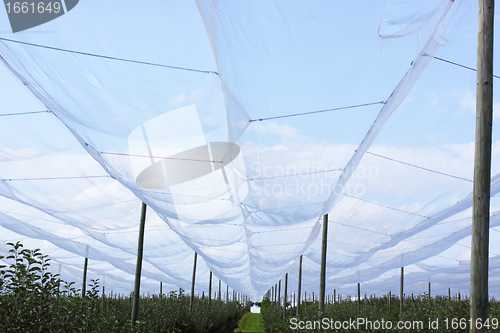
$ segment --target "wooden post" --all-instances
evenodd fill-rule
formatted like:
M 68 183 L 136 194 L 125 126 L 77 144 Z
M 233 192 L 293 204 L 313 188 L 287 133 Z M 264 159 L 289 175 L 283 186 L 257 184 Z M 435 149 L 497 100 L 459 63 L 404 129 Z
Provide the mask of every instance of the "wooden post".
M 404 313 L 403 312 L 404 296 L 404 267 L 401 267 L 400 286 L 400 314 Z
M 190 313 L 192 313 L 193 306 L 194 300 L 194 294 L 195 282 L 196 272 L 197 256 L 197 252 L 195 252 L 194 257 L 194 261 L 192 279 L 191 291 L 190 300 Z
M 319 306 L 320 313 L 324 313 L 324 306 L 326 286 L 326 262 L 327 248 L 328 226 L 328 214 L 323 215 L 323 225 L 322 240 L 321 257 L 320 280 L 320 285 Z
M 226 304 L 230 303 L 229 302 L 229 288 L 227 284 L 226 286 Z
M 358 294 L 358 314 L 360 311 L 361 298 L 360 287 L 360 283 L 357 284 Z
M 392 307 L 392 293 L 393 292 L 389 291 L 388 297 L 389 313 L 391 313 Z
M 209 279 L 209 307 L 211 306 L 211 302 L 212 296 L 211 298 L 212 288 L 212 273 L 210 270 Z
M 82 289 L 82 299 L 85 297 L 86 293 L 86 285 L 87 273 L 88 263 L 88 259 L 89 258 L 85 257 L 84 262 L 83 278 Z
M 281 278 L 278 283 L 278 287 L 277 300 L 277 305 L 280 306 L 281 306 L 281 297 L 280 299 L 281 293 Z
M 277 284 L 275 284 L 274 289 L 274 302 L 276 305 L 277 299 Z
M 283 313 L 283 317 L 284 319 L 286 318 L 287 300 L 287 287 L 288 273 L 285 274 L 284 289 L 284 295 L 283 299 L 284 299 Z
M 102 312 L 104 315 L 105 303 L 105 286 L 103 286 L 102 289 Z
M 475 152 L 473 194 L 473 208 L 471 254 L 470 307 L 471 322 L 475 323 L 478 319 L 484 323 L 488 317 L 488 266 L 490 195 L 491 171 L 491 165 L 493 84 L 493 36 L 494 14 L 494 0 L 479 0 L 479 16 L 477 62 L 476 118 Z M 472 325 L 470 332 L 487 332 L 486 327 L 480 329 Z
M 336 289 L 334 289 L 333 299 L 333 303 L 336 303 L 337 299 L 336 301 Z
M 451 290 L 452 289 L 448 288 L 448 299 L 451 300 Z
M 218 301 L 221 301 L 221 281 L 219 278 L 219 290 L 218 297 Z
M 302 270 L 302 256 L 301 254 L 299 261 L 299 269 L 298 284 L 297 303 L 296 311 L 296 315 L 299 316 L 300 310 L 300 306 L 301 288 Z
M 162 282 L 160 282 L 160 291 L 159 296 L 161 299 L 162 295 Z
M 138 249 L 136 266 L 136 270 L 134 290 L 134 299 L 132 304 L 132 308 L 131 325 L 135 327 L 135 323 L 137 320 L 139 307 L 140 287 L 140 282 L 142 267 L 143 250 L 144 236 L 145 224 L 147 205 L 144 203 L 142 203 L 141 215 L 140 222 L 138 240 Z
M 431 298 L 431 282 L 428 282 L 428 291 L 429 301 Z

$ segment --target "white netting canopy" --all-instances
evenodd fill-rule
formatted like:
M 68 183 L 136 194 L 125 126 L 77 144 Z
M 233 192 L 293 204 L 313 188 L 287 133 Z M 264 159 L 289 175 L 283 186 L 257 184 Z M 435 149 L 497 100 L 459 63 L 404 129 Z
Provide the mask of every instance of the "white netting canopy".
M 288 272 L 288 291 L 297 291 L 298 257 L 303 254 L 303 291 L 318 291 L 320 270 L 322 215 L 328 214 L 327 293 L 354 294 L 359 282 L 364 294 L 381 294 L 398 288 L 400 267 L 405 267 L 405 293 L 422 293 L 431 281 L 437 294 L 448 288 L 468 294 L 469 276 L 475 113 L 475 72 L 453 64 L 476 67 L 477 2 L 464 0 L 386 1 L 180 1 L 109 1 L 85 0 L 57 19 L 23 32 L 12 33 L 6 12 L 0 11 L 0 214 L 1 256 L 8 252 L 7 242 L 21 241 L 28 248 L 40 248 L 52 258 L 52 269 L 66 280 L 82 282 L 83 257 L 89 258 L 89 275 L 116 292 L 129 293 L 133 288 L 141 202 L 148 204 L 145 235 L 141 293 L 158 293 L 160 280 L 164 291 L 190 287 L 194 253 L 198 253 L 196 293 L 208 292 L 209 270 L 227 286 L 256 300 Z M 494 125 L 491 194 L 490 289 L 500 286 L 500 220 L 497 212 L 500 208 L 500 139 Z

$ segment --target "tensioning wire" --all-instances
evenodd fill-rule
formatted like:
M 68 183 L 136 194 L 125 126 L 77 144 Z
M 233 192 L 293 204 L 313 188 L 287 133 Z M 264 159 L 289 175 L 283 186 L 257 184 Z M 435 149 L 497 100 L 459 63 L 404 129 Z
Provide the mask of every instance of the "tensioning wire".
M 0 117 L 7 116 L 27 115 L 32 114 L 49 113 L 51 113 L 51 111 L 49 110 L 45 110 L 43 111 L 32 111 L 26 112 L 14 113 L 4 114 L 0 114 Z
M 78 209 L 63 211 L 65 210 L 58 211 L 58 213 L 64 213 L 75 212 L 85 210 L 100 208 L 127 203 L 132 202 L 136 202 L 138 203 L 143 202 L 138 198 L 134 199 L 125 201 L 117 202 L 102 205 L 86 207 Z M 110 176 L 110 178 L 114 178 Z
M 343 171 L 343 169 L 336 168 L 338 169 L 333 169 L 317 171 L 313 171 L 309 172 L 292 174 L 281 175 L 265 177 L 257 178 L 252 178 L 246 180 L 248 181 L 252 181 L 270 179 L 288 177 L 292 177 L 305 175 L 314 174 L 331 172 L 338 171 Z
M 455 245 L 469 249 L 471 249 L 471 246 L 461 244 L 457 243 L 456 243 L 452 245 Z M 490 251 L 487 252 L 490 254 L 494 254 L 492 255 L 500 256 L 499 254 L 494 253 Z
M 154 158 L 163 159 L 176 160 L 185 161 L 202 162 L 219 163 L 223 164 L 223 162 L 221 161 L 207 160 L 191 159 L 185 158 L 165 157 L 154 156 L 148 155 L 130 154 L 124 153 L 108 152 L 104 152 L 100 151 L 99 154 L 106 155 L 111 155 L 124 156 L 133 157 Z
M 434 56 L 433 57 L 434 59 L 439 60 L 443 62 L 447 63 L 460 67 L 473 71 L 477 72 L 477 69 L 463 65 L 458 63 L 441 58 Z M 492 76 L 495 78 L 500 78 L 500 76 L 494 75 Z M 429 56 L 428 54 L 424 54 L 424 56 Z
M 64 52 L 81 55 L 105 59 L 125 62 L 151 66 L 167 68 L 188 71 L 210 74 L 220 75 L 215 71 L 195 69 L 161 64 L 143 61 L 115 57 L 91 53 L 72 50 L 43 45 L 26 42 L 4 38 L 0 37 L 0 40 L 41 48 L 57 51 Z
M 387 236 L 392 238 L 392 236 L 386 233 L 376 231 L 360 227 L 347 224 L 334 221 L 330 220 L 329 219 L 329 223 L 333 223 L 335 224 L 344 226 L 360 230 L 369 232 L 378 234 Z
M 368 154 L 399 163 L 405 165 L 413 167 L 419 169 L 427 171 L 446 176 L 457 179 L 464 180 L 464 181 L 473 182 L 472 180 L 460 177 L 445 173 L 426 168 L 422 167 L 412 164 L 398 160 L 384 156 L 367 151 L 366 150 L 366 154 Z
M 439 255 L 434 255 L 437 257 L 439 257 L 450 260 L 460 262 L 460 260 L 455 259 L 443 256 L 438 254 Z
M 265 118 L 253 119 L 249 120 L 249 122 L 253 122 L 269 120 L 276 119 L 291 117 L 297 116 L 308 115 L 312 114 L 328 112 L 356 108 L 380 104 L 386 104 L 387 102 L 388 101 L 384 100 L 383 101 L 361 104 L 347 106 L 328 109 L 314 111 L 299 113 L 292 114 L 279 116 Z
M 0 181 L 29 181 L 48 180 L 58 180 L 75 179 L 79 179 L 100 178 L 112 178 L 111 176 L 107 175 L 102 175 L 100 176 L 78 176 L 58 177 L 49 177 L 29 178 L 14 178 L 0 179 Z
M 431 217 L 423 215 L 415 213 L 414 213 L 396 208 L 386 205 L 376 202 L 367 200 L 362 198 L 346 194 L 347 193 L 341 193 L 342 195 L 356 199 L 362 201 L 380 206 L 386 208 L 396 211 L 412 215 L 422 217 L 428 219 Z
M 17 215 L 25 217 L 32 218 L 37 220 L 41 220 L 53 223 L 68 225 L 69 224 L 65 222 L 60 220 L 58 221 L 51 220 L 39 217 L 13 212 L 8 211 L 0 210 L 0 213 L 3 213 L 7 215 Z M 21 221 L 28 224 L 30 224 L 29 223 L 25 221 Z M 35 225 L 34 227 L 36 227 Z

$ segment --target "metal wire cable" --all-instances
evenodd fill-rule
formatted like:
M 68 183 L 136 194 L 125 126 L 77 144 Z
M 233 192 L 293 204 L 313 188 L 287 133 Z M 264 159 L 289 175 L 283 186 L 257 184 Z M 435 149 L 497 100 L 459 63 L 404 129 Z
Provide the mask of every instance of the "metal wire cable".
M 343 171 L 343 169 L 339 168 L 335 169 L 316 171 L 307 172 L 303 173 L 290 174 L 275 176 L 266 177 L 256 178 L 252 178 L 246 180 L 248 181 L 253 181 L 260 180 L 271 179 L 287 177 L 292 177 L 304 175 L 314 174 L 331 172 L 338 171 Z
M 398 160 L 381 155 L 366 151 L 366 154 L 369 154 L 375 156 L 392 161 L 405 165 L 413 167 L 419 169 L 450 177 L 470 182 L 474 182 L 472 180 L 460 177 L 445 173 L 426 168 L 422 167 L 412 164 Z
M 224 164 L 223 163 L 222 161 L 206 160 L 192 159 L 183 158 L 167 157 L 161 157 L 148 155 L 130 154 L 123 153 L 109 152 L 104 152 L 100 151 L 99 154 L 106 155 L 113 155 L 122 156 L 137 157 L 152 158 L 150 157 L 162 159 L 176 160 L 185 161 L 201 162 L 220 163 Z
M 447 63 L 460 67 L 473 71 L 477 72 L 477 69 L 463 65 L 458 63 L 441 58 L 434 56 L 433 57 L 434 59 L 439 60 L 443 62 Z M 500 76 L 494 75 L 492 76 L 495 78 L 500 78 Z M 424 54 L 424 56 L 429 56 L 428 54 Z
M 0 181 L 29 181 L 48 180 L 58 180 L 75 179 L 79 179 L 100 178 L 112 178 L 111 176 L 107 175 L 103 175 L 101 176 L 78 176 L 58 177 L 49 177 L 29 178 L 16 178 L 0 179 Z
M 36 111 L 26 112 L 16 113 L 4 114 L 0 114 L 0 117 L 7 116 L 27 115 L 32 114 L 47 113 L 51 113 L 51 111 L 49 110 L 46 110 L 42 111 Z
M 343 193 L 342 194 L 342 195 L 356 199 L 362 201 L 380 206 L 386 208 L 396 211 L 401 212 L 412 215 L 422 217 L 428 219 L 431 217 L 415 213 L 410 212 L 396 208 L 382 204 L 377 202 L 371 201 L 354 196 Z
M 249 122 L 265 121 L 266 120 L 278 119 L 297 116 L 307 115 L 319 113 L 320 113 L 343 110 L 347 109 L 356 108 L 374 105 L 381 104 L 385 104 L 388 102 L 384 100 L 383 101 L 354 105 L 348 106 L 329 109 L 313 111 L 286 115 L 272 117 L 255 119 L 249 120 Z
M 195 69 L 161 64 L 143 61 L 121 58 L 109 56 L 90 53 L 60 48 L 43 45 L 3 38 L 0 37 L 0 40 L 41 48 L 57 51 L 88 56 L 94 57 L 111 60 L 133 63 L 151 66 L 167 68 L 187 71 L 198 72 L 202 73 L 219 75 L 219 73 L 215 71 Z

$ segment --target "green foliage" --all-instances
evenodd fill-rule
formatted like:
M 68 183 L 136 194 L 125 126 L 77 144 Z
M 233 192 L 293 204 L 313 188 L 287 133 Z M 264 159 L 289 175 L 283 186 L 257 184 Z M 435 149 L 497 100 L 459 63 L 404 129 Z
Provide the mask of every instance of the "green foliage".
M 103 298 L 99 296 L 99 279 L 91 280 L 87 293 L 82 299 L 79 289 L 74 288 L 74 282 L 66 282 L 59 279 L 57 274 L 53 275 L 48 270 L 50 259 L 45 255 L 41 255 L 39 248 L 33 251 L 23 248 L 23 244 L 19 243 L 8 243 L 11 247 L 8 258 L 1 258 L 11 262 L 9 266 L 0 265 L 0 332 L 168 332 L 188 332 L 192 333 L 203 332 L 233 332 L 239 319 L 250 309 L 235 302 L 225 303 L 212 300 L 210 307 L 207 299 L 195 298 L 192 314 L 189 310 L 190 299 L 184 295 L 184 289 L 170 293 L 168 297 L 141 297 L 138 320 L 133 328 L 130 323 L 132 304 L 130 297 Z
M 189 312 L 190 297 L 184 297 L 182 288 L 178 294 L 171 292 L 169 297 L 157 297 L 143 298 L 141 304 L 141 310 L 139 314 L 139 324 L 142 331 L 151 332 L 214 332 L 233 332 L 237 325 L 238 321 L 248 309 L 242 308 L 244 307 L 236 302 L 225 303 L 212 300 L 211 306 L 209 308 L 208 299 L 194 299 L 193 312 Z
M 260 305 L 261 309 L 261 313 L 265 313 L 267 309 L 271 306 L 271 301 L 268 299 L 266 299 L 262 301 Z
M 400 305 L 398 297 L 392 297 L 390 309 L 387 297 L 374 298 L 362 301 L 358 311 L 358 303 L 354 301 L 344 300 L 339 303 L 325 305 L 325 315 L 320 314 L 318 303 L 309 303 L 305 306 L 301 305 L 301 316 L 292 320 L 307 322 L 321 321 L 326 317 L 331 325 L 331 320 L 343 322 L 351 320 L 356 321 L 358 317 L 372 322 L 391 321 L 393 325 L 392 329 L 369 329 L 365 326 L 343 328 L 337 331 L 346 332 L 463 332 L 468 332 L 468 329 L 462 329 L 458 326 L 452 327 L 452 320 L 456 318 L 455 324 L 459 323 L 460 319 L 464 318 L 464 324 L 470 318 L 469 311 L 469 300 L 450 299 L 446 297 L 429 298 L 426 294 L 421 296 L 405 298 L 404 311 L 400 314 Z M 335 331 L 335 329 L 328 330 L 323 328 L 299 329 L 292 330 L 291 325 L 291 319 L 295 317 L 295 307 L 288 312 L 287 318 L 283 320 L 283 308 L 278 306 L 270 306 L 263 314 L 265 332 L 314 332 Z M 489 317 L 500 319 L 500 303 L 494 300 L 489 303 Z M 396 326 L 399 321 L 414 323 L 423 322 L 423 328 L 416 326 L 409 329 L 397 329 Z M 439 325 L 437 330 L 429 326 L 430 322 L 438 320 Z M 500 323 L 497 329 L 490 327 L 489 332 L 500 332 Z M 449 326 L 446 327 L 446 320 Z
M 52 301 L 53 295 L 57 293 L 61 282 L 57 276 L 47 271 L 47 269 L 50 265 L 48 257 L 41 254 L 39 249 L 33 250 L 24 249 L 22 243 L 19 242 L 15 243 L 7 243 L 11 248 L 6 259 L 12 261 L 9 266 L 2 265 L 0 273 L 1 286 L 0 287 L 0 295 L 1 299 L 0 308 L 0 331 L 5 332 L 29 332 L 44 331 L 48 322 L 54 321 L 54 305 Z

